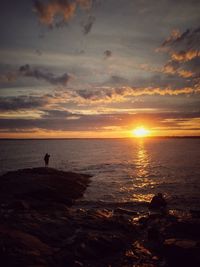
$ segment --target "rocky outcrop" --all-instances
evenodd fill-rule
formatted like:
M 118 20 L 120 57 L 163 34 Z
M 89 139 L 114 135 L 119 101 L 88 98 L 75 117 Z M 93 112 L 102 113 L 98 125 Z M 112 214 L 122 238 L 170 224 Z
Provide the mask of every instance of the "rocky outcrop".
M 31 206 L 33 209 L 34 207 L 41 208 L 48 208 L 51 206 L 62 203 L 64 204 L 71 205 L 75 199 L 80 198 L 83 194 L 89 183 L 89 175 L 72 173 L 68 172 L 60 171 L 50 168 L 35 168 L 33 169 L 29 169 L 19 170 L 14 172 L 10 172 L 0 177 L 0 199 L 1 203 L 12 205 L 14 209 L 27 208 Z
M 71 205 L 76 199 L 82 196 L 89 182 L 89 176 L 62 172 L 51 169 L 40 168 L 12 172 L 0 177 L 0 198 L 1 202 L 0 217 L 0 260 L 1 266 L 8 267 L 105 267 L 151 267 L 200 266 L 200 240 L 199 236 L 200 218 L 197 212 L 185 215 L 172 212 L 136 212 L 133 207 L 128 209 L 120 207 L 112 208 L 79 208 Z

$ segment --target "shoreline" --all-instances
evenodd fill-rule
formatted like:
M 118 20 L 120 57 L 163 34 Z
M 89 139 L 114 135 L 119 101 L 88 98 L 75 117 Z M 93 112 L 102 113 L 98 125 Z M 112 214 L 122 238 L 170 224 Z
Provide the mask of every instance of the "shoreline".
M 87 175 L 60 171 L 50 168 L 35 168 L 9 172 L 0 177 L 0 201 L 1 205 L 0 214 L 0 255 L 2 266 L 16 267 L 43 267 L 108 267 L 157 267 L 198 266 L 200 262 L 200 211 L 187 214 L 171 211 L 164 213 L 157 211 L 151 212 L 147 210 L 142 212 L 136 211 L 134 206 L 124 207 L 118 206 L 107 208 L 102 205 L 91 207 L 78 206 L 79 201 L 75 201 L 81 198 L 89 185 L 91 176 Z

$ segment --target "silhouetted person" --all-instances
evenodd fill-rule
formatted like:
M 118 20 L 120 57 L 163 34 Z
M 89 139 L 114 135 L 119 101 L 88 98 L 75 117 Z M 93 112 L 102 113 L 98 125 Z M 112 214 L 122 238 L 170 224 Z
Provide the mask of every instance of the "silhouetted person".
M 149 208 L 153 210 L 165 210 L 167 205 L 166 201 L 163 196 L 162 193 L 159 193 L 153 197 L 149 205 Z
M 45 167 L 47 167 L 49 163 L 49 160 L 50 156 L 47 152 L 44 157 Z

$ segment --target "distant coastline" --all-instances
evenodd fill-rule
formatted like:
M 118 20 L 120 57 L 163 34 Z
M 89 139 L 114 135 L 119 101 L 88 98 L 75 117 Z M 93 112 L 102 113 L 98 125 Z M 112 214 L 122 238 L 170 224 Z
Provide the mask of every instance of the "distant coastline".
M 112 138 L 106 137 L 108 138 L 0 138 L 0 141 L 5 140 L 40 140 L 118 140 L 127 139 L 125 140 L 134 139 L 138 140 L 143 139 L 178 139 L 200 139 L 200 136 L 150 136 L 141 138 L 133 137 L 120 137 Z

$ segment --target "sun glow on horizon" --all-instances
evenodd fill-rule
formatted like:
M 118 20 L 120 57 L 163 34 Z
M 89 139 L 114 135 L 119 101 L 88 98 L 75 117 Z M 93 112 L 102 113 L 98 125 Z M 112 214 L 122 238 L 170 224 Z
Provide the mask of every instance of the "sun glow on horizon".
M 150 135 L 150 130 L 145 128 L 146 127 L 140 126 L 142 127 L 138 127 L 132 130 L 131 132 L 132 136 L 139 138 L 146 137 Z

